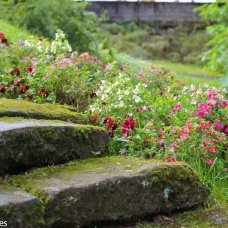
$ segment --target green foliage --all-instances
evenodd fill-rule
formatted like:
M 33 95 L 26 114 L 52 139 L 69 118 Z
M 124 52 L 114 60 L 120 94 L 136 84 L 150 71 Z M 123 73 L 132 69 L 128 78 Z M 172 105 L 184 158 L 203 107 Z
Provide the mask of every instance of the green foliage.
M 50 0 L 46 1 L 40 0 L 33 0 L 17 1 L 17 4 L 13 5 L 15 1 L 10 0 L 6 1 L 1 1 L 0 6 L 4 10 L 0 17 L 6 20 L 6 18 L 12 22 L 22 27 L 24 26 L 31 31 L 37 35 L 46 37 L 51 38 L 55 35 L 55 31 L 59 28 L 65 32 L 67 38 L 74 49 L 80 52 L 89 51 L 94 54 L 98 54 L 98 47 L 99 39 L 102 40 L 101 33 L 98 28 L 99 20 L 94 14 L 86 11 L 87 4 L 83 2 L 74 2 L 70 0 Z
M 204 54 L 202 58 L 205 61 L 212 71 L 217 71 L 221 73 L 225 76 L 224 81 L 228 87 L 228 84 L 228 42 L 228 2 L 221 3 L 225 1 L 219 1 L 215 4 L 210 4 L 204 5 L 199 9 L 201 17 L 205 20 L 209 21 L 211 23 L 207 27 L 208 32 L 212 38 L 207 44 L 210 49 L 206 52 Z
M 209 41 L 209 36 L 203 29 L 204 25 L 200 24 L 190 24 L 188 23 L 178 24 L 172 27 L 166 28 L 162 28 L 162 25 L 148 24 L 144 23 L 137 25 L 131 22 L 132 23 L 124 23 L 120 24 L 116 23 L 109 23 L 102 24 L 104 30 L 105 30 L 110 42 L 119 52 L 123 52 L 136 58 L 147 59 L 164 59 L 176 62 L 200 64 L 198 55 L 203 51 L 207 50 L 204 44 Z

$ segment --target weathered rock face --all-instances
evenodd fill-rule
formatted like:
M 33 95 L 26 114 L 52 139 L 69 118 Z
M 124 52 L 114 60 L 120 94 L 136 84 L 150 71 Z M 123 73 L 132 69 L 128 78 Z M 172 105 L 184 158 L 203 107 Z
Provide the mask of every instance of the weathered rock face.
M 34 167 L 40 167 L 54 164 L 58 164 L 77 159 L 83 159 L 96 156 L 94 155 L 104 155 L 108 154 L 108 136 L 105 130 L 101 128 L 87 125 L 82 125 L 59 121 L 51 121 L 14 118 L 0 118 L 0 173 L 16 173 L 27 170 Z
M 87 123 L 88 121 L 86 116 L 80 113 L 75 112 L 73 109 L 67 106 L 54 105 L 48 104 L 36 104 L 34 103 L 21 100 L 7 99 L 0 99 L 0 117 L 6 117 L 4 116 L 13 117 L 22 117 L 27 118 L 42 119 L 61 120 L 74 123 Z
M 208 189 L 203 186 L 196 175 L 190 167 L 182 163 L 177 163 L 173 164 L 127 157 L 108 157 L 89 160 L 71 164 L 50 170 L 46 169 L 41 169 L 28 175 L 10 179 L 9 182 L 21 187 L 36 192 L 41 198 L 46 199 L 46 205 L 44 215 L 45 219 L 50 220 L 51 219 L 53 227 L 75 227 L 108 221 L 116 221 L 129 220 L 158 213 L 170 212 L 174 210 L 191 208 L 204 202 L 208 195 Z
M 7 223 L 7 227 L 23 228 L 30 227 L 37 227 L 37 225 L 40 221 L 41 211 L 41 204 L 37 198 L 36 197 L 29 194 L 16 188 L 3 185 L 0 182 L 0 221 L 3 221 Z

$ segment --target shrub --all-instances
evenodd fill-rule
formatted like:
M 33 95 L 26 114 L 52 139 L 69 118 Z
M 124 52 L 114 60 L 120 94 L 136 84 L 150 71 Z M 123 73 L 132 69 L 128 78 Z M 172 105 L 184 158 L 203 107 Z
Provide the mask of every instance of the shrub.
M 212 88 L 205 84 L 201 84 L 197 89 L 195 86 L 184 86 L 180 81 L 176 81 L 173 74 L 164 69 L 154 68 L 153 65 L 150 69 L 145 69 L 140 73 L 135 75 L 131 68 L 126 67 L 114 77 L 110 73 L 102 82 L 100 87 L 96 92 L 92 105 L 90 105 L 91 121 L 107 128 L 109 134 L 111 138 L 111 150 L 114 154 L 121 153 L 137 156 L 154 157 L 165 160 L 169 162 L 175 162 L 176 160 L 185 161 L 192 165 L 206 181 L 211 174 L 212 170 L 218 174 L 224 169 L 225 154 L 228 146 L 227 142 L 228 128 L 227 124 L 228 110 L 228 102 L 225 98 L 226 90 L 222 89 Z
M 31 38 L 27 40 L 21 40 L 17 43 L 11 43 L 2 32 L 0 34 L 2 42 L 0 45 L 0 84 L 1 88 L 0 97 L 10 98 L 27 99 L 39 103 L 49 102 L 52 103 L 57 102 L 71 104 L 76 106 L 80 110 L 87 107 L 89 100 L 89 95 L 97 84 L 98 78 L 102 76 L 103 64 L 96 58 L 87 53 L 78 54 L 77 52 L 72 52 L 71 46 L 65 38 L 65 34 L 59 29 L 55 36 L 55 40 L 50 42 L 44 39 Z

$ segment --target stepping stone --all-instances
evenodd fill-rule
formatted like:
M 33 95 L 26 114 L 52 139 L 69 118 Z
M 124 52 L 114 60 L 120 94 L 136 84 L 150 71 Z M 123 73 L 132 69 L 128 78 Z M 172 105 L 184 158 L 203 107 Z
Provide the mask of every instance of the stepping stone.
M 167 163 L 130 157 L 102 157 L 104 158 L 91 159 L 78 162 L 72 162 L 65 166 L 48 168 L 42 168 L 23 176 L 12 177 L 8 182 L 25 189 L 35 192 L 47 203 L 45 205 L 44 218 L 52 221 L 52 227 L 79 227 L 87 225 L 97 225 L 107 222 L 123 221 L 141 218 L 159 213 L 166 213 L 178 210 L 188 209 L 194 206 L 200 205 L 206 200 L 209 193 L 208 189 L 202 185 L 195 173 L 189 166 L 183 163 Z
M 87 117 L 83 114 L 75 112 L 74 109 L 67 106 L 56 105 L 48 104 L 37 104 L 30 102 L 21 100 L 9 99 L 0 99 L 0 117 L 6 116 L 13 117 L 23 117 L 25 118 L 44 119 L 61 120 L 70 122 L 83 124 L 88 122 Z
M 65 162 L 78 159 L 83 159 L 91 157 L 106 155 L 108 154 L 108 136 L 106 130 L 102 128 L 94 126 L 75 124 L 62 121 L 25 119 L 21 118 L 3 117 L 5 118 L 0 118 L 0 173 L 13 173 L 15 174 L 21 171 L 25 171 L 34 167 L 41 167 L 49 165 L 65 163 Z
M 34 196 L 31 195 L 24 191 L 23 191 L 11 186 L 7 186 L 3 185 L 0 184 L 0 221 L 3 222 L 7 223 L 7 227 L 23 228 L 26 227 L 37 227 L 37 225 L 40 219 L 41 213 L 41 204 L 38 199 Z

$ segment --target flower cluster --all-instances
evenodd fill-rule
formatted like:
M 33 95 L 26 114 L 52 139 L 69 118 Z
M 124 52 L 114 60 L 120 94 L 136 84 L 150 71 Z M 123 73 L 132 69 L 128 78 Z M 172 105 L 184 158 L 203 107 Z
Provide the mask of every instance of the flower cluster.
M 56 34 L 55 40 L 51 41 L 44 39 L 31 38 L 26 40 L 21 40 L 16 43 L 11 43 L 8 46 L 8 41 L 3 33 L 0 33 L 0 40 L 5 44 L 3 48 L 0 47 L 0 59 L 4 59 L 4 61 L 0 62 L 0 97 L 26 99 L 39 103 L 49 102 L 49 103 L 58 101 L 57 93 L 61 94 L 60 101 L 63 96 L 62 93 L 69 93 L 71 97 L 70 101 L 63 100 L 62 104 L 67 102 L 78 105 L 81 99 L 88 100 L 88 96 L 97 84 L 97 81 L 105 74 L 107 67 L 103 70 L 103 64 L 96 58 L 85 52 L 79 55 L 77 52 L 72 52 L 72 50 L 62 31 L 58 30 Z M 75 84 L 79 87 L 79 82 L 81 85 L 81 94 L 78 94 L 75 88 Z M 87 105 L 88 101 L 83 102 Z M 90 96 L 95 96 L 95 93 Z
M 113 139 L 119 142 L 122 138 L 122 149 L 126 147 L 131 154 L 149 154 L 163 159 L 167 162 L 174 162 L 177 160 L 183 160 L 195 166 L 198 164 L 210 166 L 220 164 L 224 159 L 224 151 L 227 150 L 227 133 L 228 129 L 227 125 L 228 113 L 226 95 L 226 90 L 221 88 L 210 87 L 206 84 L 202 84 L 197 88 L 193 85 L 188 86 L 184 85 L 179 81 L 175 81 L 175 78 L 170 79 L 171 75 L 158 70 L 160 77 L 154 72 L 156 68 L 153 67 L 135 75 L 130 74 L 127 67 L 114 76 L 107 75 L 98 89 L 91 94 L 92 100 L 90 107 L 90 113 L 101 118 L 108 116 L 119 121 L 117 122 L 123 127 L 117 130 Z M 119 144 L 112 143 L 111 151 L 121 150 Z

